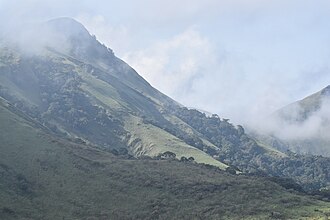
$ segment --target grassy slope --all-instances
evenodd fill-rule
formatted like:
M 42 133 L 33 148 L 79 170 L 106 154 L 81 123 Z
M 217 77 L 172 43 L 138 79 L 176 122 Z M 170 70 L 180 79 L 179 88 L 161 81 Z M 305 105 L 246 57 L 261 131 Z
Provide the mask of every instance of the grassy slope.
M 288 157 L 287 155 L 282 152 L 278 150 L 259 140 L 257 140 L 258 145 L 264 149 L 267 153 L 268 154 L 271 156 L 277 157 L 281 158 Z
M 327 210 L 328 204 L 317 201 L 288 192 L 274 183 L 259 179 L 241 176 L 233 176 L 223 172 L 208 169 L 194 164 L 171 161 L 127 160 L 116 157 L 108 153 L 86 146 L 79 146 L 59 139 L 55 139 L 35 128 L 34 124 L 10 112 L 5 105 L 0 104 L 0 149 L 1 153 L 0 162 L 0 219 L 156 219 L 218 219 L 222 217 L 231 219 L 252 218 L 266 219 L 272 211 L 279 212 L 285 218 L 295 218 L 299 216 L 312 217 L 322 217 Z M 321 211 L 315 212 L 316 208 Z
M 216 166 L 222 169 L 224 169 L 228 166 L 214 159 L 207 154 L 187 144 L 181 140 L 174 136 L 168 133 L 161 129 L 150 124 L 143 124 L 142 121 L 135 117 L 131 117 L 131 118 L 127 120 L 126 126 L 127 130 L 133 131 L 132 132 L 131 142 L 138 138 L 142 139 L 133 148 L 137 150 L 142 154 L 153 156 L 157 156 L 158 154 L 166 151 L 170 151 L 176 154 L 176 155 L 179 160 L 182 156 L 189 157 L 194 157 L 196 162 L 208 164 Z
M 204 144 L 215 149 L 219 148 L 217 147 L 209 141 L 202 137 L 204 136 L 195 130 L 190 126 L 186 123 L 177 117 L 173 115 L 165 115 L 165 118 L 175 125 L 176 126 L 181 130 L 182 130 L 189 134 L 195 135 L 199 137 L 200 137 Z
M 195 158 L 196 162 L 200 163 L 204 163 L 216 166 L 223 169 L 228 166 L 214 159 L 205 153 L 193 147 L 188 145 L 181 140 L 161 129 L 149 124 L 144 124 L 137 116 L 126 117 L 126 124 L 125 129 L 131 133 L 131 142 L 137 139 L 141 139 L 138 145 L 134 145 L 132 151 L 137 155 L 141 155 L 145 154 L 151 156 L 155 156 L 166 151 L 171 151 L 175 153 L 179 159 L 182 156 Z M 124 99 L 122 99 L 114 87 L 97 78 L 78 69 L 78 72 L 84 81 L 84 82 L 81 88 L 113 111 L 124 111 L 130 108 L 129 107 Z

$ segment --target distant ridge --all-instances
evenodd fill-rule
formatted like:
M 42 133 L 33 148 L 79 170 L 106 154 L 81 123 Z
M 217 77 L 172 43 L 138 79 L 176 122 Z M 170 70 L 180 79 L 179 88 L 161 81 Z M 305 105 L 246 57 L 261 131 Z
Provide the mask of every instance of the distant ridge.
M 298 101 L 288 105 L 276 111 L 273 115 L 274 116 L 279 117 L 286 120 L 294 122 L 295 121 L 300 122 L 306 120 L 309 116 L 315 112 L 320 109 L 322 103 L 325 99 L 330 98 L 330 85 L 321 90 Z
M 272 123 L 272 127 L 269 128 L 271 133 L 287 145 L 289 149 L 296 152 L 330 156 L 330 138 L 329 134 L 330 124 L 330 86 L 327 86 L 319 91 L 302 99 L 280 109 L 271 115 L 269 119 Z

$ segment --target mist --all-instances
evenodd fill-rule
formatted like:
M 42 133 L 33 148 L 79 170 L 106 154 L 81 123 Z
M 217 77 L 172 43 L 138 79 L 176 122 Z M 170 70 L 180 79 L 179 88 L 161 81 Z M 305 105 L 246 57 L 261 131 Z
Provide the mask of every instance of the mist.
M 289 109 L 291 110 L 285 112 L 285 116 L 279 114 L 275 114 L 266 119 L 266 124 L 265 121 L 260 121 L 254 124 L 254 128 L 256 128 L 261 133 L 272 135 L 277 137 L 283 140 L 290 141 L 303 140 L 320 139 L 330 141 L 330 99 L 327 98 L 322 100 L 320 107 L 315 111 L 309 114 L 306 118 L 302 118 L 302 115 L 305 110 L 299 105 L 295 105 Z
M 28 52 L 40 51 L 44 44 L 62 45 L 60 39 L 49 34 L 36 31 L 31 27 L 57 17 L 72 17 L 80 22 L 103 43 L 112 48 L 116 55 L 123 59 L 156 88 L 183 104 L 217 114 L 222 118 L 230 118 L 235 124 L 251 125 L 278 109 L 330 84 L 329 64 L 330 48 L 329 2 L 321 0 L 315 1 L 266 1 L 254 0 L 249 2 L 240 0 L 231 1 L 227 0 L 217 1 L 212 0 L 202 1 L 153 1 L 147 0 L 137 1 L 62 1 L 18 1 L 0 0 L 0 26 L 11 40 L 16 38 L 21 46 Z M 310 126 L 315 126 L 316 122 L 310 122 Z

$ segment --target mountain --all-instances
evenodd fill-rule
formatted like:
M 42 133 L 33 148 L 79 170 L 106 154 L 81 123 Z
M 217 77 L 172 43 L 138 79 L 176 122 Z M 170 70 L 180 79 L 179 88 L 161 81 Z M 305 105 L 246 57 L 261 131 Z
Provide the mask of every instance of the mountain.
M 330 85 L 323 89 L 303 99 L 293 103 L 280 109 L 273 114 L 276 115 L 281 118 L 288 121 L 295 122 L 303 122 L 307 120 L 313 115 L 318 113 L 326 102 L 329 101 L 330 97 Z
M 172 151 L 179 156 L 194 157 L 196 161 L 224 167 L 226 166 L 203 152 L 185 143 L 174 135 L 145 121 L 155 121 L 170 128 L 174 126 L 162 113 L 169 105 L 179 107 L 177 103 L 152 87 L 128 65 L 113 55 L 112 50 L 99 43 L 80 23 L 68 18 L 61 18 L 49 22 L 40 30 L 41 38 L 47 37 L 48 41 L 38 46 L 43 48 L 38 53 L 26 55 L 22 48 L 3 46 L 0 53 L 2 64 L 0 63 L 1 95 L 27 113 L 49 128 L 64 135 L 78 137 L 92 143 L 111 149 L 127 148 L 135 156 L 147 155 L 156 156 L 161 152 Z
M 155 89 L 123 61 L 114 56 L 112 50 L 98 42 L 81 24 L 70 18 L 59 18 L 44 24 L 38 33 L 38 37 L 48 39 L 41 41 L 38 52 L 29 55 L 23 43 L 23 49 L 13 44 L 4 45 L 0 51 L 1 64 L 0 65 L 0 95 L 53 131 L 64 136 L 79 138 L 87 142 L 109 149 L 127 149 L 131 155 L 138 157 L 145 155 L 154 156 L 167 151 L 174 152 L 179 159 L 183 156 L 188 158 L 193 156 L 196 162 L 210 164 L 224 169 L 228 166 L 215 157 L 221 149 L 201 133 L 191 126 L 189 121 L 184 121 L 187 114 L 194 114 L 199 111 L 191 110 L 187 111 L 179 104 Z M 221 123 L 221 127 L 228 133 L 232 132 L 237 138 L 244 137 L 247 144 L 244 148 L 252 148 L 259 152 L 265 151 L 247 137 L 242 129 L 237 129 L 229 123 L 216 117 L 206 117 L 202 113 L 197 117 L 203 117 L 212 123 Z M 224 138 L 223 145 L 238 145 L 237 141 Z
M 164 219 L 276 219 L 297 219 L 303 216 L 307 218 L 320 219 L 329 215 L 328 203 L 320 201 L 294 190 L 289 191 L 277 183 L 265 178 L 233 175 L 215 168 L 197 164 L 192 162 L 181 162 L 177 160 L 171 160 L 129 159 L 126 154 L 116 156 L 102 148 L 82 143 L 78 144 L 66 139 L 60 138 L 41 124 L 5 100 L 0 99 L 0 149 L 1 153 L 0 162 L 0 218 L 8 220 L 15 219 Z
M 139 159 L 146 158 L 157 159 L 171 157 L 183 161 L 193 161 L 210 166 L 214 166 L 232 173 L 243 173 L 255 177 L 260 176 L 290 178 L 302 186 L 303 190 L 311 192 L 328 189 L 330 185 L 330 158 L 298 155 L 276 149 L 271 145 L 260 142 L 247 134 L 242 126 L 231 124 L 228 119 L 222 119 L 216 114 L 208 115 L 196 109 L 188 109 L 155 89 L 132 68 L 114 55 L 113 51 L 101 43 L 87 31 L 83 25 L 70 18 L 60 18 L 48 22 L 31 30 L 19 30 L 16 38 L 11 35 L 0 42 L 0 96 L 20 112 L 56 137 L 95 147 L 109 153 Z
M 274 135 L 282 141 L 287 147 L 289 149 L 296 152 L 330 156 L 330 137 L 329 133 L 330 125 L 330 86 L 328 86 L 323 89 L 299 101 L 293 103 L 275 112 L 270 118 L 278 127 L 282 127 L 281 132 L 275 129 L 273 130 Z

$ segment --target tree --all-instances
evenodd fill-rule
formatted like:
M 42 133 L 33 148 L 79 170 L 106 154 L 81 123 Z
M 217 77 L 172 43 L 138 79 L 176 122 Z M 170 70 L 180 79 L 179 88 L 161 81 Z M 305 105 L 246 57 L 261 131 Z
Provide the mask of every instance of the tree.
M 230 167 L 227 167 L 225 171 L 231 174 L 236 174 L 236 171 L 233 167 L 229 166 Z
M 188 162 L 189 161 L 186 157 L 182 156 L 180 159 L 181 162 Z
M 188 161 L 191 162 L 195 161 L 194 157 L 190 157 L 189 156 Z
M 161 153 L 158 155 L 158 158 L 163 159 L 175 159 L 176 158 L 176 154 L 172 152 L 168 151 L 165 151 L 167 152 Z

